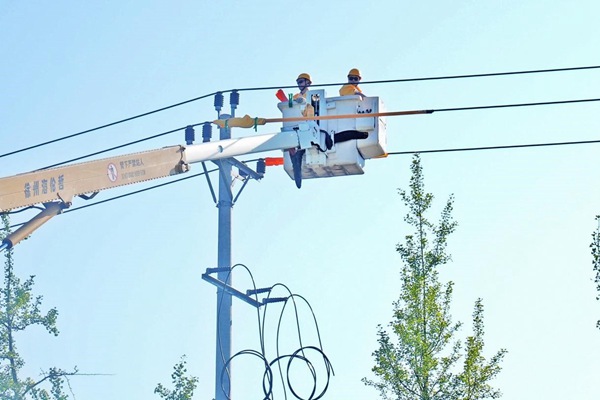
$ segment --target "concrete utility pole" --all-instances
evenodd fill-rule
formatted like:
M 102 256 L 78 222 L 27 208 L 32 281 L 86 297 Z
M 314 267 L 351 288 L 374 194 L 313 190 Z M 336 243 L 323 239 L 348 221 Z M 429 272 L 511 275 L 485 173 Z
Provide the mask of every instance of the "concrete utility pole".
M 231 287 L 231 276 L 232 258 L 231 254 L 232 234 L 232 209 L 233 205 L 232 182 L 232 165 L 226 160 L 218 160 L 217 164 L 219 168 L 219 195 L 217 204 L 218 212 L 218 280 Z M 217 317 L 215 379 L 215 400 L 226 400 L 231 398 L 231 364 L 226 372 L 222 374 L 225 365 L 231 357 L 232 315 L 232 295 L 219 286 L 217 292 Z M 215 96 L 215 106 L 219 119 L 227 119 L 235 116 L 235 109 L 240 100 L 238 92 L 233 92 L 230 97 L 231 115 L 220 114 L 223 98 L 220 93 Z M 231 139 L 231 131 L 229 127 L 220 128 L 220 140 Z
M 232 165 L 222 160 L 218 161 L 220 180 L 219 184 L 218 215 L 218 268 L 222 270 L 218 274 L 218 280 L 231 286 L 231 236 L 232 230 L 231 226 L 233 201 L 231 190 L 231 173 Z M 217 333 L 215 381 L 215 400 L 226 400 L 230 398 L 231 383 L 230 366 L 221 380 L 221 374 L 225 364 L 231 356 L 232 310 L 232 296 L 219 287 L 217 291 Z M 220 129 L 220 139 L 228 138 L 229 129 Z

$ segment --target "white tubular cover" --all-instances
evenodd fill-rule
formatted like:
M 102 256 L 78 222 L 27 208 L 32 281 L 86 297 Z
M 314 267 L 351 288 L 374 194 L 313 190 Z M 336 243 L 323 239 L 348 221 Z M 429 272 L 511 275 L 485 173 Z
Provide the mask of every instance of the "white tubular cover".
M 231 157 L 248 154 L 264 152 L 276 150 L 283 150 L 291 148 L 297 148 L 299 145 L 298 134 L 293 131 L 287 131 L 278 133 L 222 140 L 186 146 L 184 152 L 184 156 L 187 163 L 194 163 Z

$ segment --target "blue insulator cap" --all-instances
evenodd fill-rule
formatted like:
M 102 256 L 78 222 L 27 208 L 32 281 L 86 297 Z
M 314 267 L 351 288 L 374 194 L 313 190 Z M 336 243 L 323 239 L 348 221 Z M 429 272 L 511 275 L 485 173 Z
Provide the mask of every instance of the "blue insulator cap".
M 185 140 L 187 145 L 190 145 L 194 143 L 195 139 L 195 131 L 193 127 L 191 126 L 187 126 L 185 130 Z
M 230 105 L 234 106 L 238 106 L 239 104 L 239 94 L 237 90 L 235 90 L 230 93 Z
M 203 124 L 202 131 L 203 142 L 208 142 L 211 140 L 212 136 L 212 124 L 209 122 L 207 122 Z
M 217 92 L 215 95 L 214 102 L 214 106 L 216 111 L 220 111 L 222 109 L 224 100 L 224 96 L 223 96 L 222 92 Z

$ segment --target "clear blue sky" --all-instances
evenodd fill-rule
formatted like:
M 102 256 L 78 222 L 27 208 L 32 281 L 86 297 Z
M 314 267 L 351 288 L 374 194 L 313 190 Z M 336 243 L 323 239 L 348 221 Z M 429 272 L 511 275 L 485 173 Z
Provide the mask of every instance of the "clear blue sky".
M 458 1 L 408 2 L 308 1 L 297 3 L 274 1 L 152 1 L 56 2 L 0 0 L 0 153 L 22 148 L 219 90 L 247 87 L 291 85 L 299 72 L 310 72 L 315 83 L 343 81 L 349 68 L 360 67 L 364 81 L 594 65 L 599 65 L 600 31 L 598 1 Z M 455 281 L 453 317 L 465 323 L 459 338 L 469 335 L 472 307 L 478 296 L 484 300 L 487 356 L 504 347 L 509 351 L 496 384 L 508 399 L 595 399 L 600 366 L 600 331 L 594 327 L 600 313 L 593 282 L 589 248 L 595 215 L 600 213 L 599 144 L 422 155 L 426 187 L 436 195 L 436 212 L 453 192 L 458 229 L 448 244 L 454 260 L 441 270 L 441 279 Z M 58 307 L 60 335 L 55 338 L 36 328 L 18 338 L 31 376 L 52 365 L 112 375 L 71 379 L 77 399 L 149 399 L 157 382 L 169 383 L 172 366 L 186 353 L 190 373 L 201 378 L 194 399 L 211 399 L 214 393 L 215 288 L 199 278 L 206 268 L 216 266 L 217 211 L 203 176 L 186 182 L 57 217 L 15 248 L 16 267 L 21 276 L 36 275 L 36 293 L 43 294 L 46 307 Z M 319 321 L 324 348 L 336 371 L 326 399 L 377 399 L 377 393 L 359 380 L 370 375 L 377 325 L 388 323 L 399 288 L 400 259 L 394 248 L 408 232 L 397 188 L 408 186 L 410 155 L 367 161 L 365 176 L 306 181 L 299 191 L 281 168 L 271 168 L 261 183 L 250 182 L 234 208 L 233 262 L 248 265 L 260 287 L 282 282 L 309 300 Z M 389 152 L 599 139 L 598 103 L 570 105 L 440 113 L 388 119 Z M 592 98 L 598 98 L 599 70 L 534 75 L 373 85 L 362 87 L 367 94 L 380 96 L 389 111 Z M 0 176 L 24 172 L 182 126 L 216 118 L 211 98 L 142 119 L 13 156 L 0 158 Z M 234 351 L 257 346 L 255 315 L 246 303 L 234 302 Z M 242 92 L 238 114 L 278 118 L 274 91 Z M 245 359 L 234 365 L 234 399 L 257 399 L 256 360 Z M 129 152 L 183 143 L 183 132 L 125 149 Z M 250 280 L 241 272 L 233 277 L 238 288 L 247 289 Z M 135 189 L 101 192 L 100 200 Z M 280 127 L 267 126 L 258 133 L 276 132 Z M 311 333 L 311 321 L 305 315 L 303 325 Z M 234 137 L 254 132 L 234 130 Z M 18 214 L 14 222 L 33 216 Z

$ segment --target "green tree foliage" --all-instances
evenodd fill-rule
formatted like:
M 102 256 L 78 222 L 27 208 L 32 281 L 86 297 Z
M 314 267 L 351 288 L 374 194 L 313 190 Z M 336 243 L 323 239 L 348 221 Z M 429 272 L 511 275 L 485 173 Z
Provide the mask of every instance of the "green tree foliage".
M 174 367 L 174 371 L 171 376 L 174 388 L 171 391 L 159 383 L 153 392 L 157 394 L 164 400 L 191 400 L 198 381 L 198 377 L 190 377 L 186 376 L 187 370 L 185 366 L 186 365 L 185 356 L 182 356 L 179 362 Z
M 593 271 L 595 272 L 595 276 L 594 281 L 596 285 L 596 289 L 599 294 L 595 298 L 600 301 L 600 215 L 594 217 L 598 224 L 598 228 L 596 230 L 592 235 L 592 242 L 590 246 L 593 260 Z M 596 326 L 600 329 L 600 320 L 597 320 Z
M 450 261 L 450 256 L 446 251 L 448 236 L 456 230 L 457 223 L 452 219 L 453 201 L 451 196 L 442 211 L 439 223 L 435 225 L 425 217 L 435 197 L 425 191 L 423 173 L 420 159 L 417 154 L 413 159 L 411 170 L 410 191 L 399 190 L 399 194 L 409 211 L 403 220 L 415 229 L 415 233 L 405 237 L 405 242 L 396 246 L 404 265 L 400 273 L 402 286 L 399 299 L 393 303 L 393 318 L 386 329 L 380 325 L 378 329 L 378 348 L 373 354 L 376 363 L 372 370 L 377 380 L 363 379 L 364 383 L 378 390 L 384 400 L 471 400 L 500 397 L 500 392 L 488 384 L 501 370 L 500 364 L 507 350 L 501 349 L 488 362 L 483 355 L 484 340 L 483 307 L 481 299 L 477 300 L 473 314 L 473 335 L 466 338 L 464 346 L 454 338 L 462 324 L 452 322 L 450 308 L 453 290 L 453 282 L 444 285 L 439 281 L 438 268 Z M 459 362 L 462 358 L 462 373 Z
M 14 274 L 13 250 L 5 250 L 4 283 L 0 289 L 0 399 L 13 400 L 65 400 L 69 398 L 64 393 L 63 387 L 67 376 L 74 375 L 78 371 L 67 372 L 57 368 L 51 368 L 47 371 L 42 373 L 38 379 L 20 377 L 20 372 L 25 363 L 17 349 L 16 336 L 29 327 L 35 325 L 41 325 L 51 334 L 56 335 L 60 334 L 56 325 L 58 312 L 54 307 L 44 314 L 41 310 L 42 302 L 42 296 L 34 296 L 32 291 L 34 283 L 34 275 L 23 282 Z M 10 231 L 9 217 L 5 214 L 0 214 L 5 231 L 0 231 L 0 242 Z

